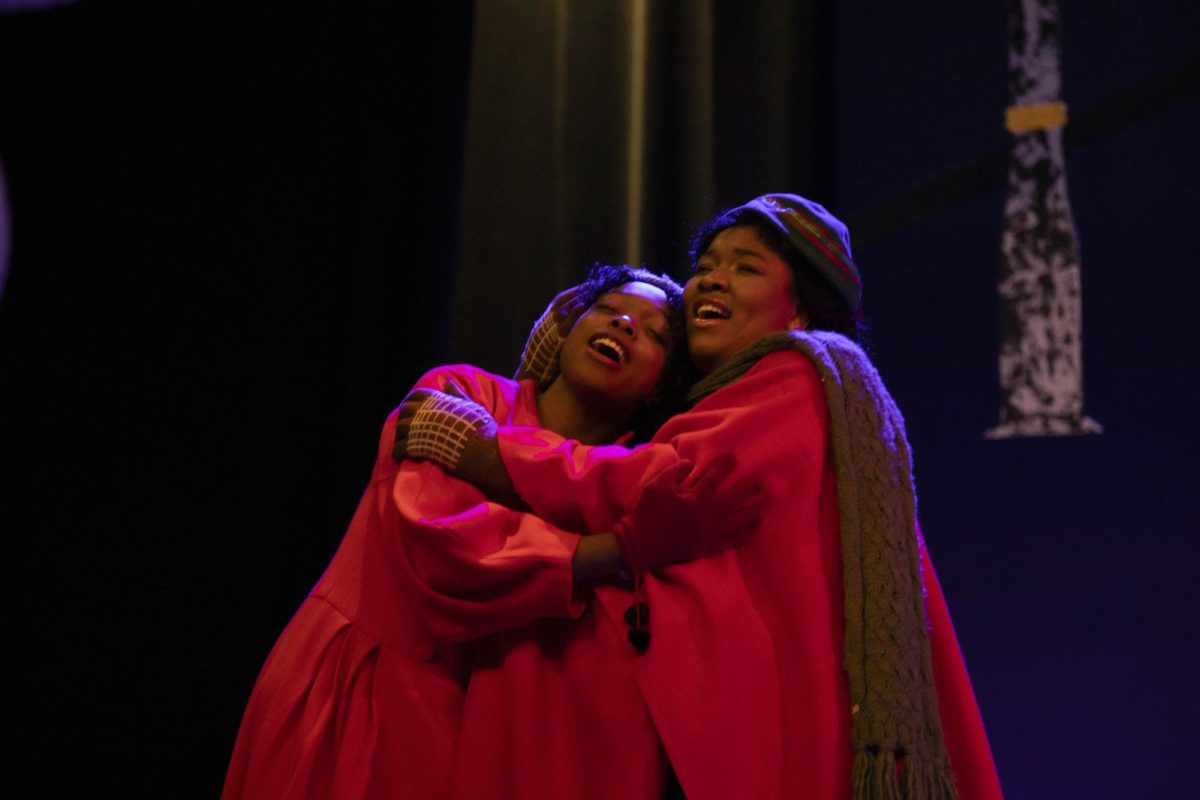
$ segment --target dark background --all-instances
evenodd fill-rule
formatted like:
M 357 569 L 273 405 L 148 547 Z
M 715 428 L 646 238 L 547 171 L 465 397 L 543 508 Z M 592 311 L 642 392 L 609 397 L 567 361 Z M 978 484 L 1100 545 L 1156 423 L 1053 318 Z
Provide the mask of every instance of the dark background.
M 0 16 L 0 144 L 11 208 L 14 251 L 0 310 L 0 521 L 15 569 L 5 674 L 15 796 L 216 796 L 248 691 L 271 644 L 333 553 L 369 470 L 379 422 L 425 368 L 472 352 L 450 310 L 464 291 L 459 259 L 472 39 L 481 35 L 469 2 L 407 11 L 389 3 L 83 3 L 54 10 Z M 1193 3 L 1065 4 L 1063 43 L 1069 190 L 1083 248 L 1085 411 L 1106 427 L 1100 436 L 986 442 L 982 431 L 998 422 L 996 278 L 1005 158 L 1006 44 L 1002 4 L 844 2 L 803 5 L 809 55 L 789 62 L 809 76 L 802 113 L 778 130 L 802 126 L 805 163 L 777 177 L 737 147 L 768 108 L 737 102 L 739 82 L 761 84 L 753 28 L 739 4 L 715 4 L 717 92 L 713 151 L 722 166 L 701 206 L 727 206 L 764 191 L 796 190 L 823 200 L 852 226 L 878 366 L 909 420 L 925 531 L 950 603 L 1007 794 L 1010 798 L 1196 796 L 1198 490 L 1195 215 L 1200 212 L 1197 77 L 1200 12 Z M 678 273 L 686 230 L 670 221 L 645 259 Z M 507 302 L 530 321 L 550 292 L 514 281 Z M 525 331 L 482 327 L 509 358 L 481 365 L 508 373 Z M 575 275 L 586 263 L 553 266 Z

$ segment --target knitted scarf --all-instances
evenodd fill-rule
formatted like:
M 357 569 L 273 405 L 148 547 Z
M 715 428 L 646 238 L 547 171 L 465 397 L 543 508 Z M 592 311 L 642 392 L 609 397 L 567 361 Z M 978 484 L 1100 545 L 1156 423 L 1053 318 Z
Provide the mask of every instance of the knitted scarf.
M 697 384 L 687 398 L 692 404 L 743 376 L 761 357 L 779 350 L 798 349 L 818 368 L 827 399 L 836 474 L 845 598 L 844 666 L 848 674 L 853 714 L 852 739 L 854 754 L 852 788 L 854 800 L 952 800 L 958 796 L 941 728 L 926 624 L 910 452 L 901 415 L 865 353 L 849 339 L 833 332 L 786 332 L 769 336 L 740 352 Z

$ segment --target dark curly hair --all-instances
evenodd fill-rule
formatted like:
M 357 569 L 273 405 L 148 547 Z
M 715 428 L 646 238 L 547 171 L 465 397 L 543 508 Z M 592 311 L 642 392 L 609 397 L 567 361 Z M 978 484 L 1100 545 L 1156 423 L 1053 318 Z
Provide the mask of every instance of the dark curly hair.
M 752 228 L 767 247 L 787 263 L 793 274 L 794 297 L 798 309 L 804 313 L 811 329 L 832 331 L 844 335 L 856 342 L 864 340 L 865 328 L 861 310 L 851 310 L 836 289 L 780 231 L 757 213 L 749 209 L 736 209 L 722 213 L 698 228 L 692 239 L 689 254 L 692 271 L 715 237 L 721 232 L 731 227 L 740 226 Z
M 645 269 L 621 265 L 609 265 L 597 263 L 591 267 L 586 278 L 580 285 L 579 300 L 590 308 L 601 296 L 627 283 L 643 282 L 661 289 L 667 297 L 668 307 L 667 319 L 670 331 L 668 356 L 657 386 L 643 409 L 632 423 L 635 440 L 646 441 L 667 418 L 685 409 L 686 392 L 700 376 L 691 362 L 686 345 L 683 309 L 682 288 L 668 276 L 655 274 Z

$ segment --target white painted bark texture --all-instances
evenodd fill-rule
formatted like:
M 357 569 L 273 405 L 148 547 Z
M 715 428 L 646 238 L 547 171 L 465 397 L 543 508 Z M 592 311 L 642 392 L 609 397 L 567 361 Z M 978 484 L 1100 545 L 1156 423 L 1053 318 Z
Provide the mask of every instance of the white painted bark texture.
M 1014 134 L 1009 168 L 998 283 L 1001 325 L 999 372 L 1002 397 L 999 424 L 985 433 L 990 438 L 1098 433 L 1101 427 L 1083 414 L 1081 330 L 1082 326 L 1081 277 L 1079 246 L 1068 199 L 1061 126 Z M 1059 17 L 1057 0 L 1009 0 L 1009 62 L 1012 103 L 1017 107 L 1059 102 L 1061 85 L 1059 66 Z

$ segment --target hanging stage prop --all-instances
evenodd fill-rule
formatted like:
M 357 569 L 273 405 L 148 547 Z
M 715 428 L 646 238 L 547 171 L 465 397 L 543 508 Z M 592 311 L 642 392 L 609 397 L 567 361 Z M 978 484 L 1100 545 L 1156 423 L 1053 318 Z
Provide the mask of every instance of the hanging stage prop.
M 1006 111 L 1006 127 L 1013 134 L 999 272 L 1001 331 L 999 370 L 1002 395 L 999 424 L 985 433 L 990 438 L 1101 433 L 1101 425 L 1083 414 L 1081 277 L 1079 247 L 1068 199 L 1062 140 L 1068 112 L 1060 97 L 1059 43 L 1060 19 L 1057 0 L 1009 0 L 1009 61 L 1012 104 Z

